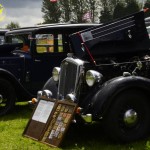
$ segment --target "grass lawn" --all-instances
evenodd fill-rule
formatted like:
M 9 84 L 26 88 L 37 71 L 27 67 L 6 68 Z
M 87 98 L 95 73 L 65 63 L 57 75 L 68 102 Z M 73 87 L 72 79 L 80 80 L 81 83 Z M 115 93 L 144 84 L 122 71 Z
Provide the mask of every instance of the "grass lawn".
M 62 144 L 60 148 L 53 148 L 44 144 L 31 139 L 26 137 L 22 136 L 24 130 L 31 116 L 32 112 L 32 111 L 25 102 L 20 104 L 17 104 L 16 107 L 15 111 L 8 115 L 6 115 L 0 118 L 0 150 L 150 150 L 150 144 L 149 142 L 150 138 L 145 140 L 138 141 L 133 143 L 125 144 L 112 143 L 112 142 L 108 140 L 97 124 L 91 125 L 82 125 L 84 126 L 72 125 L 70 126 L 66 135 L 62 142 Z

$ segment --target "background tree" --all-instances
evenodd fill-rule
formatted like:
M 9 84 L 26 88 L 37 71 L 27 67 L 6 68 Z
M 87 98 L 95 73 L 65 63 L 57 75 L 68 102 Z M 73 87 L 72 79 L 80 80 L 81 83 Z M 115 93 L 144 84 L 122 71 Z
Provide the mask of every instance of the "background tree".
M 91 13 L 91 22 L 93 22 L 94 23 L 97 16 L 98 16 L 98 12 L 97 11 L 100 5 L 100 1 L 96 0 L 88 0 L 87 3 L 89 4 L 88 7 L 89 10 L 87 11 Z
M 123 2 L 120 0 L 111 0 L 111 4 L 113 7 L 114 8 L 115 8 L 117 4 Z
M 42 12 L 44 13 L 43 17 L 44 21 L 44 23 L 50 23 L 69 22 L 73 22 L 71 21 L 78 23 L 89 22 L 89 21 L 94 23 L 96 19 L 100 19 L 99 20 L 100 23 L 104 23 L 112 20 L 118 18 L 125 16 L 138 11 L 141 9 L 141 6 L 140 6 L 138 1 L 136 0 L 56 0 L 56 2 L 54 3 L 50 2 L 50 0 L 43 0 L 42 7 Z M 82 17 L 86 15 L 85 14 L 89 15 L 89 19 L 85 19 Z M 100 14 L 100 17 L 97 15 Z M 100 10 L 99 12 L 97 11 Z
M 83 19 L 83 15 L 88 12 L 89 8 L 90 10 L 88 0 L 70 0 L 72 1 L 71 5 L 72 3 L 72 16 L 75 21 L 75 22 L 80 23 L 85 22 L 87 21 Z
M 150 9 L 150 0 L 147 0 L 145 3 L 143 8 L 145 9 L 148 8 Z M 148 12 L 145 12 L 145 17 L 150 17 L 150 10 L 146 11 Z
M 139 1 L 138 3 L 136 0 L 125 0 L 126 4 L 126 10 L 125 8 L 126 12 L 126 16 L 127 15 L 140 11 L 141 7 L 140 9 Z
M 6 25 L 6 29 L 9 29 L 20 28 L 20 27 L 19 23 L 15 22 L 10 22 L 10 23 Z
M 100 22 L 100 23 L 104 23 L 112 20 L 113 16 L 112 18 L 112 11 L 111 0 L 101 0 L 101 4 L 99 5 L 101 5 L 100 18 L 99 16 Z
M 69 22 L 70 21 L 72 16 L 71 15 L 72 11 L 71 0 L 60 0 L 59 2 L 61 10 L 61 16 L 60 17 L 62 18 L 62 22 Z
M 100 18 L 100 22 L 104 23 L 105 22 L 112 21 L 110 20 L 126 16 L 127 15 L 140 11 L 141 7 L 139 2 L 135 0 L 107 0 L 109 1 L 105 0 L 101 0 L 101 9 L 100 14 L 101 14 Z
M 43 16 L 44 22 L 45 23 L 52 23 L 67 22 L 72 21 L 78 23 L 87 22 L 87 20 L 85 19 L 83 19 L 83 15 L 87 13 L 88 12 L 90 12 L 91 18 L 91 22 L 94 22 L 97 15 L 96 8 L 97 10 L 99 0 L 60 0 L 54 3 L 53 3 L 48 0 L 43 0 L 42 5 L 42 9 L 41 9 L 44 14 Z
M 107 7 L 104 7 L 102 11 L 101 10 L 100 23 L 104 23 L 108 22 L 112 20 L 112 16 L 110 11 L 109 11 Z
M 113 15 L 113 19 L 116 19 L 122 17 L 126 15 L 125 7 L 125 3 L 121 2 L 118 2 L 115 7 L 114 10 Z
M 43 0 L 42 5 L 42 9 L 41 11 L 45 14 L 43 15 L 44 23 L 59 23 L 60 21 L 61 12 L 59 3 L 57 2 L 51 2 L 48 0 Z

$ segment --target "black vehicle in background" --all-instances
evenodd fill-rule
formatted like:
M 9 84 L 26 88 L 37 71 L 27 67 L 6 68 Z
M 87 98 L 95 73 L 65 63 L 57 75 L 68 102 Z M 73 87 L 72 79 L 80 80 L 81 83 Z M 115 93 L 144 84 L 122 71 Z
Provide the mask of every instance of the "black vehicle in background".
M 37 99 L 41 96 L 52 97 L 50 98 L 61 100 L 67 100 L 74 103 L 77 103 L 78 107 L 78 114 L 75 115 L 76 122 L 85 121 L 83 122 L 96 121 L 101 122 L 104 126 L 106 134 L 112 139 L 116 141 L 130 142 L 144 137 L 149 134 L 150 128 L 150 48 L 150 42 L 144 19 L 144 11 L 139 12 L 114 21 L 109 23 L 90 28 L 70 35 L 70 40 L 72 51 L 61 63 L 61 65 L 54 68 L 52 72 L 52 76 L 45 84 L 42 90 L 38 92 Z
M 52 24 L 48 25 L 44 25 L 24 28 L 14 29 L 5 33 L 5 43 L 0 45 L 0 116 L 10 111 L 14 106 L 16 101 L 27 101 L 36 95 L 38 89 L 41 89 L 43 85 L 46 81 L 51 75 L 52 70 L 54 66 L 60 65 L 60 63 L 66 56 L 69 51 L 68 35 L 81 30 L 94 26 L 94 24 Z
M 0 44 L 4 44 L 5 42 L 5 33 L 10 30 L 6 29 L 0 29 Z

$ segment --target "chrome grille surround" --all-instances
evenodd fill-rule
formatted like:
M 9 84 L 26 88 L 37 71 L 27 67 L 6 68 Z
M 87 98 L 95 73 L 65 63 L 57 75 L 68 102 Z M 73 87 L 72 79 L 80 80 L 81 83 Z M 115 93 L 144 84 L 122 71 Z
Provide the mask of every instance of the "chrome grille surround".
M 83 61 L 79 59 L 75 59 L 71 57 L 67 57 L 66 59 L 62 61 L 61 66 L 60 76 L 59 80 L 58 89 L 58 99 L 62 100 L 66 98 L 67 94 L 73 94 L 76 98 L 77 94 L 77 89 L 80 78 L 84 71 L 83 69 L 84 65 L 84 61 Z

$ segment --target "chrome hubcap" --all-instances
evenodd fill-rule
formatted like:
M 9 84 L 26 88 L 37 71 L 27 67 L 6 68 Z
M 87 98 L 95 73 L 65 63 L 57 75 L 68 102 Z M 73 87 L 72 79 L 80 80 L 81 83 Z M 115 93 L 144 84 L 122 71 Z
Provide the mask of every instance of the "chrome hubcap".
M 124 114 L 124 119 L 123 117 L 124 121 L 125 125 L 126 123 L 126 126 L 132 127 L 133 126 L 137 123 L 138 118 L 137 113 L 135 110 L 131 109 L 127 110 Z

